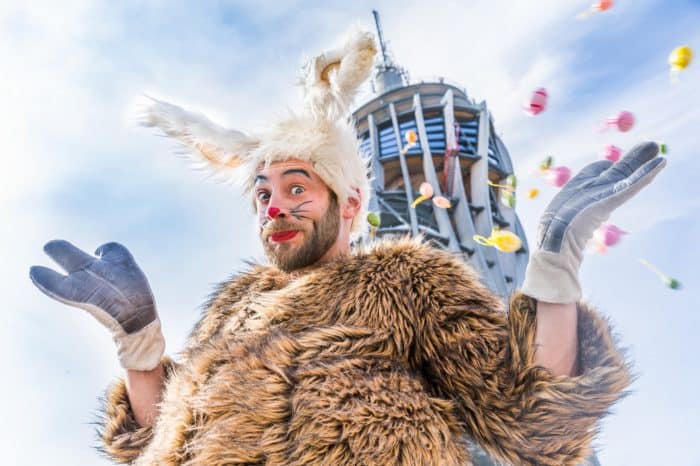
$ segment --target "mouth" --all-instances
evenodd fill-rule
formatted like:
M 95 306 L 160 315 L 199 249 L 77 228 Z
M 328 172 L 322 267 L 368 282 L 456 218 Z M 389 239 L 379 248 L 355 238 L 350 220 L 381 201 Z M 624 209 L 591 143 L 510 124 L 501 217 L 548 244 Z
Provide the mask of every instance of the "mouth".
M 291 230 L 287 231 L 283 231 L 274 233 L 270 235 L 270 239 L 275 242 L 280 242 L 287 241 L 291 239 L 297 235 L 298 231 L 296 230 Z

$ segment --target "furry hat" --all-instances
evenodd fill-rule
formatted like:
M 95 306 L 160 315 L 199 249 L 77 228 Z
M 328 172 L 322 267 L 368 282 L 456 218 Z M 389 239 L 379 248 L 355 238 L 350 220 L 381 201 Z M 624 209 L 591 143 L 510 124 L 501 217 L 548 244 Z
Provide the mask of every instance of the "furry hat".
M 341 47 L 316 56 L 305 65 L 301 84 L 304 92 L 303 107 L 270 125 L 263 133 L 252 135 L 218 126 L 203 116 L 186 111 L 177 106 L 154 99 L 149 102 L 141 122 L 145 126 L 158 128 L 168 136 L 175 138 L 185 146 L 189 157 L 198 167 L 210 170 L 242 185 L 246 193 L 252 194 L 255 174 L 259 167 L 278 161 L 297 159 L 310 163 L 318 175 L 337 196 L 340 203 L 359 193 L 361 201 L 361 210 L 352 222 L 351 233 L 356 237 L 365 232 L 367 209 L 370 195 L 369 160 L 361 154 L 354 126 L 347 114 L 359 87 L 369 76 L 376 51 L 374 36 L 370 33 L 358 31 L 350 34 Z

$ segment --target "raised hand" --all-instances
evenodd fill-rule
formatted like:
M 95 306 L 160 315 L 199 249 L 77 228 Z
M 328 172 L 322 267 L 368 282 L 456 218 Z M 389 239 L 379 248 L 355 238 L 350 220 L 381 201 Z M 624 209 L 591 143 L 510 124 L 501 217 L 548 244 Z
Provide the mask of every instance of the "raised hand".
M 65 240 L 52 240 L 43 247 L 45 251 L 68 275 L 64 275 L 46 267 L 34 266 L 30 268 L 30 278 L 37 287 L 48 296 L 65 304 L 86 310 L 111 331 L 116 344 L 121 365 L 126 369 L 139 370 L 150 370 L 157 366 L 164 351 L 165 344 L 153 296 L 147 280 L 130 253 L 124 246 L 113 242 L 102 245 L 95 252 L 96 257 L 85 252 Z
M 653 180 L 666 164 L 666 159 L 657 156 L 659 150 L 658 145 L 652 142 L 638 144 L 616 163 L 605 160 L 594 162 L 583 168 L 553 199 L 545 210 L 538 227 L 537 247 L 531 255 L 522 289 L 523 293 L 542 301 L 556 303 L 574 303 L 582 297 L 578 274 L 584 249 L 596 229 L 606 220 L 615 209 L 632 197 Z

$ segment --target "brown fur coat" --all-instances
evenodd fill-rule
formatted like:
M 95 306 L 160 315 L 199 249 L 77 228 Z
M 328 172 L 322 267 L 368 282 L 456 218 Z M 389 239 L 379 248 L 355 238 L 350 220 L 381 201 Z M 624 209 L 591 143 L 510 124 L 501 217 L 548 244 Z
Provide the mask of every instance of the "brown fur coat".
M 496 296 L 483 286 L 468 266 L 446 253 L 410 239 L 383 242 L 299 275 L 285 273 L 261 264 L 221 285 L 208 304 L 177 364 L 165 359 L 167 380 L 158 418 L 153 428 L 140 427 L 133 417 L 123 380 L 107 391 L 99 430 L 105 453 L 118 463 L 149 465 L 470 465 L 463 438 L 468 435 L 496 458 L 513 465 L 577 465 L 587 456 L 597 423 L 630 383 L 629 366 L 613 343 L 607 323 L 585 304 L 579 304 L 579 377 L 557 377 L 533 363 L 537 302 L 521 294 L 513 295 L 507 314 Z

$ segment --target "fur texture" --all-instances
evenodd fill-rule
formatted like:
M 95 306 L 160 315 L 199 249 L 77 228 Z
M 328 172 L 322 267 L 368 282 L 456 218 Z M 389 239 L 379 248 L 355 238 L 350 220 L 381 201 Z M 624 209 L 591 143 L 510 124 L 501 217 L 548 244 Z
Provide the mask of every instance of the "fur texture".
M 189 155 L 194 168 L 207 170 L 225 177 L 233 177 L 237 168 L 241 165 L 243 156 L 258 145 L 260 142 L 238 131 L 224 128 L 212 122 L 204 116 L 196 113 L 187 111 L 173 104 L 148 97 L 149 101 L 145 104 L 139 119 L 142 126 L 159 128 L 165 135 L 179 141 L 187 150 L 184 155 Z
M 587 455 L 599 421 L 630 383 L 630 368 L 612 340 L 607 323 L 582 302 L 579 306 L 580 376 L 554 378 L 550 372 L 533 364 L 536 301 L 521 294 L 514 295 L 507 314 L 496 296 L 483 286 L 469 267 L 452 256 L 413 239 L 387 240 L 296 276 L 260 264 L 221 285 L 209 301 L 175 367 L 171 363 L 160 414 L 153 429 L 139 427 L 133 419 L 122 380 L 108 392 L 100 432 L 105 452 L 118 463 L 142 465 L 469 465 L 464 438 L 469 435 L 497 459 L 516 465 L 578 465 Z
M 354 125 L 347 118 L 349 107 L 360 86 L 369 76 L 376 51 L 373 34 L 356 30 L 347 37 L 343 46 L 316 56 L 306 66 L 302 86 L 304 93 L 304 105 L 300 112 L 291 112 L 285 117 L 270 123 L 263 132 L 249 136 L 239 131 L 220 127 L 201 115 L 187 111 L 175 105 L 153 99 L 145 107 L 141 120 L 144 126 L 159 128 L 164 134 L 177 140 L 183 145 L 197 168 L 203 168 L 241 185 L 253 200 L 254 177 L 259 167 L 277 161 L 296 159 L 311 163 L 315 171 L 336 195 L 341 205 L 350 197 L 361 197 L 361 210 L 352 221 L 351 232 L 354 239 L 367 232 L 366 218 L 370 194 L 370 158 L 361 155 Z
M 304 92 L 304 102 L 306 110 L 313 116 L 322 120 L 337 120 L 344 118 L 360 86 L 368 78 L 377 51 L 373 35 L 356 29 L 345 38 L 345 42 L 341 47 L 327 51 L 313 58 L 305 67 L 305 75 L 302 81 Z

